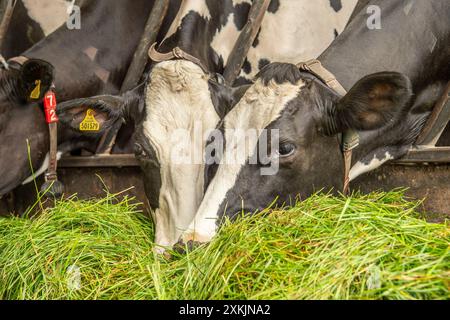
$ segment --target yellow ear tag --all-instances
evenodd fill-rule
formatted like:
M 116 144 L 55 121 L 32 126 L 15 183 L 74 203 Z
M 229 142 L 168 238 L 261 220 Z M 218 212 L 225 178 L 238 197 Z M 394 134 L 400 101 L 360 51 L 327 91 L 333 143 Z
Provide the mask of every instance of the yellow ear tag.
M 100 125 L 96 119 L 95 118 L 94 113 L 92 109 L 88 109 L 86 113 L 86 116 L 79 126 L 80 131 L 88 131 L 95 132 L 100 130 Z
M 41 80 L 36 80 L 35 83 L 36 86 L 32 92 L 31 91 L 30 98 L 33 99 L 38 99 L 40 98 L 41 84 Z

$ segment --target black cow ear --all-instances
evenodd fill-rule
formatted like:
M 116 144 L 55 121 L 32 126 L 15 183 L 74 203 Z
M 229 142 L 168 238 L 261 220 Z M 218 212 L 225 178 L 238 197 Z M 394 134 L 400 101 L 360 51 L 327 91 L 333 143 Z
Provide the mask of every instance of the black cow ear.
M 402 74 L 394 72 L 382 72 L 369 75 L 363 78 L 356 83 L 347 94 L 336 103 L 334 103 L 331 115 L 335 133 L 344 131 L 348 129 L 361 130 L 375 130 L 385 125 L 401 112 L 410 101 L 412 94 L 412 86 L 409 78 Z
M 250 86 L 251 85 L 244 85 L 237 87 L 231 87 L 225 84 L 222 84 L 216 81 L 210 80 L 209 83 L 209 88 L 213 104 L 218 115 L 222 119 L 229 113 L 240 100 Z
M 127 92 L 121 96 L 104 95 L 88 98 L 84 98 L 63 102 L 58 105 L 57 112 L 61 123 L 70 127 L 74 130 L 84 134 L 93 135 L 102 133 L 120 119 L 129 120 L 136 122 L 143 112 L 142 86 L 139 86 L 133 90 Z
M 107 129 L 111 127 L 115 122 L 121 118 L 122 110 L 124 102 L 121 96 L 116 96 L 104 95 L 94 97 L 77 99 L 60 103 L 57 108 L 57 113 L 61 123 L 70 127 L 75 131 L 85 134 L 94 135 L 103 133 Z
M 37 59 L 30 59 L 23 64 L 20 71 L 20 82 L 22 90 L 22 98 L 28 101 L 38 101 L 42 99 L 45 94 L 51 87 L 54 80 L 54 67 L 49 63 L 45 61 Z

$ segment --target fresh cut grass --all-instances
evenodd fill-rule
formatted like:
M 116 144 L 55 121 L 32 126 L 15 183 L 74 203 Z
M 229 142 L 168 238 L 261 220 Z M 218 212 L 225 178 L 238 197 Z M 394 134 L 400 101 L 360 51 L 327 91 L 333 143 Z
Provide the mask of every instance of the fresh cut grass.
M 154 254 L 152 223 L 130 199 L 118 200 L 112 194 L 101 200 L 81 201 L 74 198 L 57 202 L 55 208 L 45 209 L 38 217 L 30 218 L 0 218 L 0 299 L 450 299 L 450 229 L 448 224 L 431 224 L 420 218 L 416 210 L 419 203 L 406 199 L 402 190 L 387 193 L 377 192 L 367 195 L 355 194 L 349 197 L 336 197 L 324 194 L 315 195 L 288 210 L 277 210 L 269 215 L 259 214 L 240 218 L 236 223 L 226 222 L 213 242 L 185 254 L 172 253 L 170 258 Z

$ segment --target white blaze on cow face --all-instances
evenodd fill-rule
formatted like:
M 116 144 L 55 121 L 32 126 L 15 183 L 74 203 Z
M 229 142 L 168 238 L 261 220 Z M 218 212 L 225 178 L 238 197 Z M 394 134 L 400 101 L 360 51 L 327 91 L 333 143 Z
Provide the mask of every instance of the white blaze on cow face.
M 331 6 L 329 0 L 281 0 L 279 8 L 275 13 L 267 12 L 264 18 L 258 38 L 258 45 L 250 48 L 247 58 L 251 66 L 251 74 L 246 74 L 242 71 L 241 77 L 253 78 L 259 71 L 259 65 L 261 61 L 266 60 L 272 62 L 285 62 L 296 63 L 314 58 L 320 55 L 331 43 L 335 38 L 335 31 L 341 33 L 346 25 L 358 0 L 348 0 L 342 1 L 342 7 L 337 13 Z
M 68 0 L 22 0 L 24 5 L 28 12 L 29 17 L 39 24 L 42 29 L 45 36 L 49 35 L 66 22 L 71 12 L 67 12 L 69 7 L 73 6 L 73 2 Z
M 266 86 L 258 79 L 257 82 L 249 89 L 241 100 L 224 119 L 225 152 L 234 153 L 243 152 L 239 146 L 241 142 L 235 139 L 234 134 L 237 131 L 246 131 L 255 130 L 258 132 L 266 128 L 279 117 L 289 102 L 296 98 L 304 83 L 301 79 L 296 85 L 287 82 L 282 84 L 278 84 L 272 81 Z M 236 154 L 231 158 L 240 160 L 232 163 L 220 163 L 217 173 L 209 185 L 204 197 L 192 223 L 187 230 L 183 233 L 182 239 L 186 244 L 188 241 L 209 242 L 216 233 L 216 223 L 220 213 L 219 209 L 223 201 L 226 201 L 226 195 L 229 190 L 233 188 L 241 169 L 248 161 L 252 157 L 258 142 L 258 136 L 254 136 L 250 135 L 247 139 L 248 146 L 245 150 L 246 154 L 244 156 Z
M 183 230 L 185 230 L 192 221 L 203 196 L 204 188 L 204 161 L 187 163 L 179 163 L 173 157 L 173 150 L 176 143 L 173 139 L 179 129 L 186 133 L 184 139 L 189 141 L 196 146 L 196 128 L 201 127 L 207 137 L 207 131 L 214 130 L 220 120 L 215 110 L 208 85 L 208 76 L 196 65 L 187 61 L 178 60 L 159 63 L 153 69 L 150 77 L 151 81 L 146 90 L 146 118 L 143 124 L 144 135 L 156 153 L 160 168 L 161 185 L 159 197 L 159 207 L 154 213 L 156 228 L 155 242 L 162 247 L 170 247 L 177 242 Z M 201 143 L 201 147 L 206 144 L 206 137 Z M 197 150 L 201 155 L 203 150 Z

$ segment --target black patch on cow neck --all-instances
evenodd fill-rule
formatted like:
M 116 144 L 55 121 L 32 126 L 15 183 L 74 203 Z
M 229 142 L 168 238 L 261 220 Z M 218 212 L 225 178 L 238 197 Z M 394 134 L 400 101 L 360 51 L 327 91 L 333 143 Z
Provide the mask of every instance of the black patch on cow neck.
M 237 5 L 236 5 L 234 9 L 234 22 L 238 30 L 241 31 L 244 27 L 247 22 L 248 15 L 250 11 L 251 5 L 248 3 L 241 3 Z
M 243 65 L 243 69 L 244 73 L 249 74 L 250 74 L 252 70 L 251 65 L 247 58 L 246 58 Z
M 339 35 L 339 34 L 337 30 L 338 29 L 334 29 L 334 36 L 336 39 Z
M 259 38 L 261 31 L 261 27 L 258 32 L 252 45 L 255 49 L 258 45 L 259 43 Z
M 335 12 L 339 12 L 342 8 L 342 4 L 341 0 L 330 0 L 330 5 L 334 10 Z
M 279 9 L 280 5 L 280 1 L 278 0 L 272 0 L 268 8 L 268 12 L 272 13 L 276 13 Z
M 258 65 L 259 70 L 265 69 L 263 68 L 270 64 L 270 61 L 266 59 L 262 58 L 264 59 L 260 59 Z

